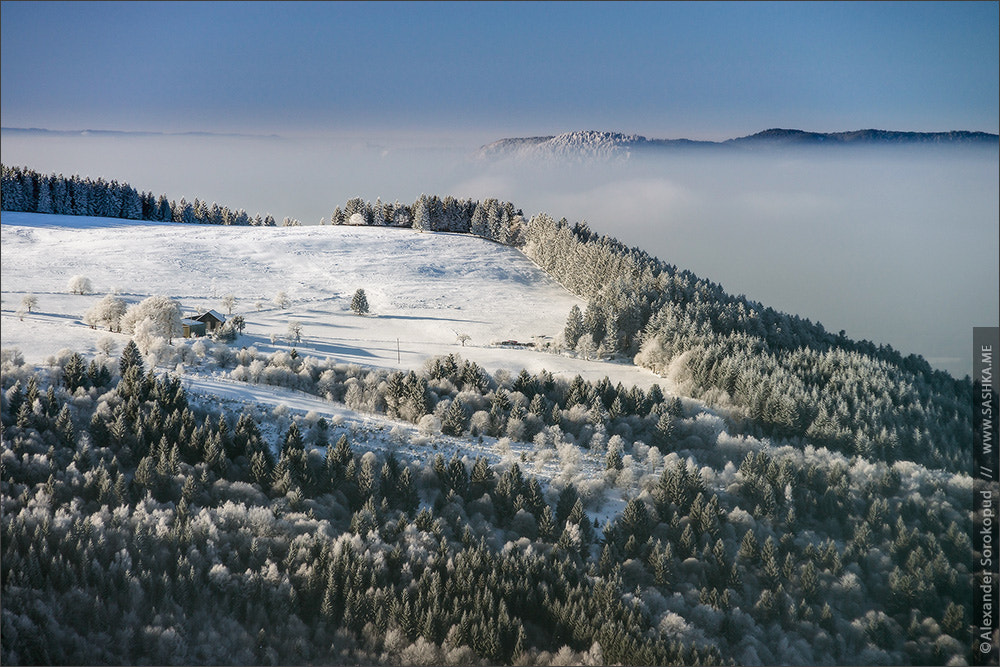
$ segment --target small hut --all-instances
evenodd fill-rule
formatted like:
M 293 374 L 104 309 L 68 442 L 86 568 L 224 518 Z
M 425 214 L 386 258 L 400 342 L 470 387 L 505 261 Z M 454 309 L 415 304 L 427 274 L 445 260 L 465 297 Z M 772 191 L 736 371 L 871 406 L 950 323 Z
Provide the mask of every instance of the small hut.
M 181 320 L 183 332 L 183 337 L 188 338 L 197 337 L 206 335 L 206 324 L 195 319 L 185 318 Z

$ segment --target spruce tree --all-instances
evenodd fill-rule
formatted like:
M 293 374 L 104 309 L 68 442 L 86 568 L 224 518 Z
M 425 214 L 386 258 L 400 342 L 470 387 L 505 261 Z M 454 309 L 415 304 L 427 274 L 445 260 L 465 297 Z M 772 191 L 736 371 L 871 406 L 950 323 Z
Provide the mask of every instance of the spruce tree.
M 441 429 L 443 434 L 454 436 L 459 436 L 464 432 L 466 424 L 466 415 L 460 400 L 456 397 L 451 403 L 443 415 Z
M 574 349 L 581 336 L 584 332 L 583 317 L 579 306 L 573 305 L 569 313 L 563 334 L 566 345 L 569 349 Z
M 369 304 L 364 289 L 359 288 L 355 293 L 352 299 L 351 308 L 354 313 L 358 315 L 363 315 L 369 313 Z

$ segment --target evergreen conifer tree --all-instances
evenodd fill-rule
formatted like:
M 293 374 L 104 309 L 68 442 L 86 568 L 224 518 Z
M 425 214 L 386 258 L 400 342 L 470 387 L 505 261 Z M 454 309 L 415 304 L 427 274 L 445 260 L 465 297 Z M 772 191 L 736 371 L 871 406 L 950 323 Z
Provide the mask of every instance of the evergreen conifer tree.
M 563 334 L 566 346 L 571 349 L 575 349 L 580 338 L 584 332 L 583 317 L 579 306 L 573 305 L 569 313 Z
M 358 315 L 363 315 L 369 313 L 369 304 L 364 289 L 359 288 L 354 295 L 351 302 L 351 308 L 354 313 Z

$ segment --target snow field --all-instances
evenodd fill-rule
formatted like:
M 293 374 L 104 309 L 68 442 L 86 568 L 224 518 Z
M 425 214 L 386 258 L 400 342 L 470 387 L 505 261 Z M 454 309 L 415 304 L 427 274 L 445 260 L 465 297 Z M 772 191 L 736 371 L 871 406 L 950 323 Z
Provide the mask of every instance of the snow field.
M 176 299 L 186 312 L 213 308 L 224 313 L 221 297 L 232 293 L 237 299 L 234 311 L 246 317 L 246 332 L 234 345 L 256 347 L 263 352 L 294 347 L 301 354 L 383 368 L 418 369 L 428 358 L 456 352 L 492 371 L 503 368 L 516 373 L 522 368 L 595 381 L 607 376 L 613 381 L 645 388 L 665 380 L 630 364 L 589 361 L 526 349 L 496 347 L 491 343 L 509 340 L 525 342 L 558 336 L 572 305 L 586 305 L 557 284 L 517 250 L 470 236 L 385 228 L 325 227 L 257 228 L 130 222 L 110 219 L 4 212 L 2 216 L 2 346 L 20 348 L 28 362 L 40 363 L 64 347 L 91 354 L 106 331 L 92 330 L 82 324 L 82 315 L 106 293 L 116 292 L 132 304 L 157 293 Z M 372 314 L 361 318 L 350 311 L 350 299 L 359 287 L 366 291 Z M 93 284 L 94 294 L 68 295 L 67 282 L 73 275 L 86 275 Z M 22 320 L 16 315 L 24 293 L 37 295 L 38 307 Z M 292 345 L 286 340 L 290 321 L 302 324 L 302 340 Z M 280 291 L 286 293 L 292 304 L 283 310 L 273 302 Z M 456 341 L 459 333 L 471 336 L 464 348 Z M 128 337 L 119 337 L 119 351 Z

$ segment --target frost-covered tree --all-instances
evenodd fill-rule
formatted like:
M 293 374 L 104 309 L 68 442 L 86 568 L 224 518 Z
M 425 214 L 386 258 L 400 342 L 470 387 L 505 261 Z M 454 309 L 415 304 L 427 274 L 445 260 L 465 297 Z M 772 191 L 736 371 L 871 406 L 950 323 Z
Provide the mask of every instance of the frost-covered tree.
M 121 320 L 125 316 L 127 309 L 127 305 L 123 298 L 113 295 L 107 295 L 84 314 L 84 322 L 93 328 L 99 325 L 107 325 L 109 331 L 117 330 L 121 330 Z
M 129 307 L 121 323 L 126 332 L 134 334 L 143 323 L 149 323 L 141 329 L 150 335 L 166 339 L 168 343 L 172 342 L 172 337 L 181 335 L 182 331 L 180 305 L 175 301 L 166 296 L 155 295 Z
M 351 310 L 358 315 L 363 315 L 369 313 L 369 304 L 364 289 L 359 288 L 354 295 L 351 302 Z
M 274 305 L 278 308 L 283 310 L 288 308 L 292 302 L 285 291 L 279 291 L 274 299 Z
M 227 315 L 232 315 L 232 311 L 235 305 L 236 301 L 235 295 L 231 294 L 226 294 L 222 299 L 222 305 L 227 311 Z
M 397 201 L 393 206 L 392 225 L 399 227 L 407 227 L 411 225 L 411 208 Z
M 441 421 L 441 431 L 447 435 L 458 436 L 464 432 L 467 420 L 467 416 L 463 407 L 459 399 L 455 398 L 449 405 L 445 411 Z
M 67 284 L 67 289 L 70 293 L 83 295 L 93 291 L 91 280 L 84 275 L 76 275 L 71 277 Z
M 293 320 L 288 323 L 288 337 L 291 342 L 300 342 L 302 331 L 302 325 L 299 321 Z
M 110 357 L 116 346 L 116 341 L 114 337 L 105 335 L 98 339 L 97 344 L 97 349 L 103 354 L 108 357 Z
M 571 349 L 575 348 L 581 336 L 584 332 L 583 325 L 583 317 L 579 306 L 573 305 L 568 316 L 563 335 L 567 347 Z
M 233 331 L 241 334 L 244 332 L 246 324 L 245 319 L 242 315 L 237 315 L 226 321 L 226 325 L 230 326 Z
M 38 301 L 38 297 L 30 293 L 23 296 L 21 302 L 21 307 L 27 311 L 28 313 L 32 312 L 33 308 L 37 307 Z
M 430 231 L 432 227 L 429 208 L 429 204 L 426 195 L 421 195 L 415 203 L 413 209 L 412 225 L 413 229 L 425 231 Z
M 598 348 L 590 334 L 583 334 L 577 342 L 575 349 L 579 356 L 585 359 L 595 359 L 598 355 Z
M 53 213 L 51 192 L 48 179 L 43 177 L 39 179 L 37 213 Z

